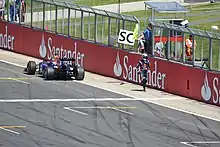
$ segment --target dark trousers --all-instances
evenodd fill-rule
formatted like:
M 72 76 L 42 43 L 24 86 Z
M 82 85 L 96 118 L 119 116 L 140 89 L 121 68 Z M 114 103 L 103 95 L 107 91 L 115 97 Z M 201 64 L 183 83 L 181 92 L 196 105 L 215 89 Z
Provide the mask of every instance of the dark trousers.
M 21 22 L 24 22 L 25 16 L 24 17 L 24 12 L 22 10 L 20 13 L 20 9 L 18 9 L 18 16 Z M 21 14 L 21 17 L 20 15 Z
M 17 16 L 16 13 L 17 15 L 16 9 L 16 7 L 15 9 L 13 5 L 10 5 L 10 17 L 11 21 L 18 21 L 17 20 Z M 15 20 L 14 19 L 15 17 Z
M 145 52 L 146 53 L 149 55 L 152 55 L 153 50 L 152 47 L 152 40 L 145 40 L 144 46 Z

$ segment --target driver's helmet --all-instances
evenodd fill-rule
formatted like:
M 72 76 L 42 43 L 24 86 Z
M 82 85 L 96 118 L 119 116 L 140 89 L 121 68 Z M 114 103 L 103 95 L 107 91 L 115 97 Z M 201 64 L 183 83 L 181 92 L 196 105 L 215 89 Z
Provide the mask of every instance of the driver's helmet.
M 54 60 L 58 60 L 59 58 L 59 56 L 55 55 L 54 58 Z
M 142 59 L 146 60 L 147 58 L 148 60 L 148 56 L 145 52 L 142 56 Z
M 60 59 L 59 61 L 60 57 L 56 55 L 54 55 L 53 60 L 54 64 L 59 64 L 59 63 Z

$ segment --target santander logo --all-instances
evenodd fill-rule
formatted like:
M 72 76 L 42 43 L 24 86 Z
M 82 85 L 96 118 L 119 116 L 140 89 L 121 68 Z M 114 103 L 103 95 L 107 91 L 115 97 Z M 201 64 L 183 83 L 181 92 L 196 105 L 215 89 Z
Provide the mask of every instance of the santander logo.
M 119 52 L 117 51 L 116 61 L 113 68 L 114 74 L 118 77 L 120 77 L 122 73 L 122 67 L 120 63 L 120 61 Z
M 115 62 L 113 67 L 113 71 L 116 77 L 121 77 L 125 80 L 126 80 L 137 83 L 141 83 L 141 75 L 137 72 L 139 71 L 136 66 L 136 65 L 134 66 L 130 64 L 129 63 L 129 58 L 128 56 L 124 56 L 123 59 L 123 64 L 120 63 L 120 55 L 118 50 L 116 57 L 116 62 Z M 156 88 L 163 89 L 165 89 L 166 74 L 159 72 L 158 66 L 156 60 L 154 63 L 154 71 L 148 70 L 148 75 L 147 84 L 148 86 L 152 86 Z
M 41 57 L 45 59 L 45 58 L 50 60 L 55 54 L 61 57 L 61 58 L 65 57 L 70 58 L 75 58 L 78 65 L 79 63 L 82 67 L 83 66 L 84 56 L 84 54 L 77 51 L 77 42 L 74 42 L 74 43 L 71 49 L 67 49 L 63 48 L 63 45 L 62 45 L 59 47 L 58 47 L 53 44 L 53 40 L 50 36 L 47 41 L 47 45 L 46 46 L 44 35 L 42 35 L 40 47 L 39 45 L 39 53 Z
M 39 48 L 39 52 L 41 57 L 44 58 L 45 58 L 47 54 L 47 50 L 45 44 L 44 35 L 42 35 L 41 44 Z
M 205 101 L 209 101 L 211 98 L 211 90 L 209 86 L 207 74 L 207 73 L 206 71 L 205 76 L 203 86 L 202 85 L 201 92 L 202 97 Z
M 207 73 L 206 71 L 203 85 L 201 88 L 201 94 L 202 98 L 206 101 L 209 101 L 214 104 L 220 104 L 220 94 L 219 79 L 218 77 L 214 77 L 213 79 L 209 80 L 208 77 Z M 210 89 L 209 81 L 213 81 L 212 82 L 211 88 Z

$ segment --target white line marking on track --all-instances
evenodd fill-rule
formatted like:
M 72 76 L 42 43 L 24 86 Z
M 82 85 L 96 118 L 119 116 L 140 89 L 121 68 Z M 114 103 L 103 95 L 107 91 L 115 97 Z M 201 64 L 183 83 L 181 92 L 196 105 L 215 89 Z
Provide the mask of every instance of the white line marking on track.
M 147 100 L 145 99 L 149 100 L 153 100 L 151 101 L 156 100 L 154 101 L 163 100 L 167 100 L 165 101 L 169 100 L 171 101 L 174 100 L 181 100 L 183 98 L 177 97 L 169 98 L 171 97 L 167 98 L 166 97 L 160 98 L 151 98 L 147 97 L 149 98 L 143 98 L 143 100 Z
M 88 115 L 89 114 L 76 110 L 72 109 L 68 107 L 63 107 L 64 109 L 74 112 L 84 115 Z
M 26 66 L 21 65 L 7 61 L 3 60 L 0 60 L 0 62 L 2 62 L 13 65 L 19 67 L 26 68 Z
M 113 108 L 124 109 L 134 109 L 137 107 L 123 106 L 95 106 L 91 107 L 70 107 L 68 108 L 81 109 L 109 109 Z
M 179 143 L 183 144 L 187 146 L 193 147 L 197 147 L 199 146 L 193 145 L 191 144 L 220 144 L 220 141 L 193 141 L 191 142 L 181 142 Z
M 100 106 L 94 107 L 96 106 L 92 107 L 70 107 L 68 108 L 81 109 L 107 109 L 107 107 Z
M 177 111 L 182 112 L 188 114 L 194 115 L 204 118 L 218 122 L 220 122 L 220 119 L 218 119 L 211 117 L 203 115 L 189 111 L 181 109 L 180 109 L 173 107 L 163 104 L 153 101 L 152 101 L 148 99 L 142 99 L 142 100 L 147 102 L 153 104 L 163 107 L 171 109 Z M 115 91 L 105 88 L 93 85 L 94 84 L 91 84 L 83 82 L 75 81 L 80 83 L 82 84 L 97 88 L 111 92 L 122 95 L 135 98 L 138 99 L 139 99 L 139 98 L 129 95 L 128 94 Z M 19 65 L 14 63 L 3 60 L 0 60 L 2 62 L 6 63 L 20 67 L 21 67 L 25 68 L 26 66 Z
M 23 103 L 40 102 L 81 102 L 98 101 L 145 101 L 145 99 L 139 98 L 91 98 L 93 99 L 89 98 L 85 98 L 83 99 L 0 99 L 0 103 Z M 161 99 L 152 99 L 151 100 L 159 100 Z M 147 99 L 149 100 L 151 99 Z
M 220 144 L 220 141 L 193 141 L 191 142 L 180 142 L 183 143 L 189 143 L 202 144 Z
M 98 106 L 96 107 L 66 107 L 64 108 L 73 109 L 71 108 L 78 109 L 110 109 L 124 113 L 131 115 L 133 115 L 133 113 L 122 110 L 121 110 L 118 108 L 124 109 L 128 109 L 137 108 L 135 107 L 127 107 L 123 106 L 125 107 L 122 107 L 118 106 L 120 107 L 114 106 L 116 107 L 106 106 L 107 107 L 102 106 Z
M 187 146 L 194 147 L 198 147 L 193 145 L 186 143 L 188 142 L 181 142 L 181 144 L 183 144 Z
M 196 142 L 191 142 L 191 143 L 204 144 L 220 144 L 220 141 L 194 141 Z
M 11 79 L 13 80 L 24 84 L 31 85 L 29 84 L 31 83 L 27 82 L 20 80 L 16 79 Z
M 21 134 L 15 131 L 11 130 L 1 127 L 0 128 L 1 129 L 5 131 L 13 133 L 18 135 Z
M 129 98 L 104 98 L 100 99 L 94 98 L 93 99 L 89 98 L 87 99 L 2 99 L 1 98 L 0 103 L 17 103 L 21 102 L 23 103 L 38 102 L 82 102 L 97 101 L 138 101 L 137 99 Z
M 122 110 L 112 107 L 110 107 L 110 109 L 118 111 L 126 114 L 133 115 L 133 113 Z

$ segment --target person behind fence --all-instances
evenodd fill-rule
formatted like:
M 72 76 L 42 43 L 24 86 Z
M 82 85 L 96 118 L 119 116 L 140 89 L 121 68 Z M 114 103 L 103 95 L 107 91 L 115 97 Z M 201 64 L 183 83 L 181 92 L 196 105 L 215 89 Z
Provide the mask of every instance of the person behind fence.
M 193 46 L 192 48 L 193 42 L 193 36 L 191 35 L 190 34 L 188 39 L 186 39 L 186 43 L 185 48 L 186 46 L 186 52 L 185 50 L 186 54 L 185 52 L 186 56 L 185 54 L 187 60 L 192 61 L 193 56 L 192 58 L 193 54 Z M 196 47 L 196 40 L 194 40 L 194 50 Z
M 142 55 L 145 51 L 144 50 L 144 46 L 145 42 L 144 35 L 143 34 L 139 36 L 138 41 L 138 53 L 142 53 Z
M 15 0 L 15 4 L 16 12 L 15 21 L 17 21 L 17 17 L 19 17 L 20 9 L 19 11 L 20 1 L 22 0 Z
M 17 16 L 19 19 L 20 11 L 20 7 L 19 9 L 20 3 L 21 0 L 15 0 L 15 4 L 16 8 L 15 6 L 16 12 L 15 21 L 17 21 Z
M 22 1 L 18 0 L 17 1 L 17 5 L 19 6 L 20 4 L 20 9 L 18 6 L 17 13 L 17 14 L 21 22 L 24 22 L 25 18 L 26 8 L 26 4 L 25 0 L 20 0 Z
M 10 16 L 10 20 L 13 21 L 17 21 L 17 15 L 16 17 L 17 11 L 16 0 L 9 0 L 9 4 Z
M 145 53 L 152 55 L 152 25 L 153 24 L 149 23 L 146 29 L 145 29 L 143 33 L 145 41 L 145 47 L 144 45 L 145 51 Z
M 6 5 L 5 0 L 0 0 L 0 20 L 4 19 L 4 17 L 5 5 Z

